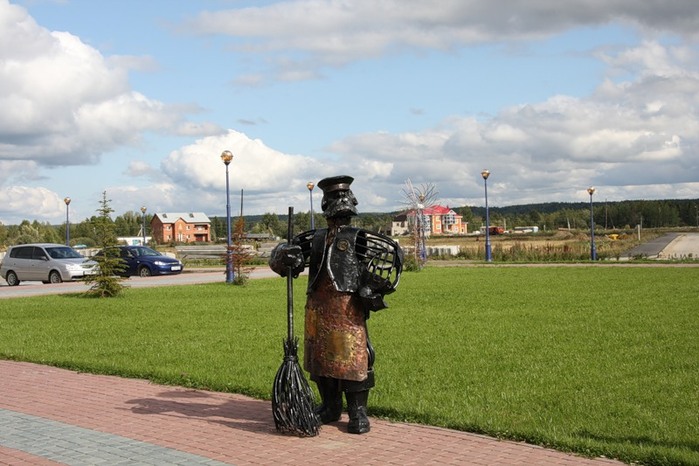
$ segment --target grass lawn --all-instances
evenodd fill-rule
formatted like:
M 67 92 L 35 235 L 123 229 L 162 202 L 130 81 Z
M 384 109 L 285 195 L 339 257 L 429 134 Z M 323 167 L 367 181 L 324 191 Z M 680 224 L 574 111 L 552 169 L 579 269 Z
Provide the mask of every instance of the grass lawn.
M 428 267 L 418 273 L 405 273 L 397 292 L 387 297 L 390 307 L 372 315 L 368 325 L 377 354 L 377 384 L 368 401 L 371 415 L 477 432 L 592 455 L 602 455 L 645 464 L 699 464 L 699 318 L 697 314 L 699 267 L 502 267 L 494 266 L 455 268 Z M 245 287 L 216 284 L 127 290 L 121 298 L 97 299 L 71 295 L 0 300 L 0 358 L 30 361 L 86 371 L 150 379 L 157 382 L 233 392 L 269 399 L 274 375 L 283 360 L 282 341 L 286 334 L 285 278 L 250 280 Z M 305 276 L 296 281 L 296 331 L 302 337 Z

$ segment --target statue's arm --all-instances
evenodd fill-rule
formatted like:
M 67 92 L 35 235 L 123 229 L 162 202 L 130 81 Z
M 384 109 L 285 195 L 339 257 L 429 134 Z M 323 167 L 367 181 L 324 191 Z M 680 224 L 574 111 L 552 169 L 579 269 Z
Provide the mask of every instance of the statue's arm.
M 310 256 L 310 248 L 313 235 L 313 231 L 302 233 L 293 238 L 291 244 L 284 242 L 280 243 L 272 250 L 269 261 L 269 265 L 272 270 L 283 277 L 287 276 L 290 267 L 294 278 L 296 278 L 304 269 Z
M 403 252 L 398 243 L 386 236 L 374 233 L 364 232 L 358 236 L 358 252 L 363 264 L 360 280 L 359 294 L 367 311 L 376 311 L 388 307 L 383 299 L 385 295 L 392 293 L 396 290 L 402 271 L 403 259 Z

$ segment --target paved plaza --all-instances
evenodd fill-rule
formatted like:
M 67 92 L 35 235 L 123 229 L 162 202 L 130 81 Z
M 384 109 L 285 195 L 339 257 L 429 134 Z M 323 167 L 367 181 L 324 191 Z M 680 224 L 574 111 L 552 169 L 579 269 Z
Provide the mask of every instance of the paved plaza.
M 272 418 L 271 403 L 243 396 L 153 384 L 147 381 L 89 374 L 23 362 L 0 361 L 0 464 L 19 465 L 218 465 L 222 464 L 245 465 L 317 464 L 416 465 L 440 464 L 479 465 L 602 465 L 623 464 L 606 459 L 588 459 L 518 442 L 503 441 L 483 436 L 445 429 L 372 419 L 372 431 L 364 435 L 345 434 L 347 418 L 345 413 L 339 422 L 324 426 L 318 437 L 300 438 L 277 433 Z

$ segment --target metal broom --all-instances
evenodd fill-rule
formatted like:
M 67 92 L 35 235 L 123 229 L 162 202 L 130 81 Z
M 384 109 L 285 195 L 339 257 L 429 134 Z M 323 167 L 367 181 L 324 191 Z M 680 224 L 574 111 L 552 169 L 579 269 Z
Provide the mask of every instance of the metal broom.
M 276 429 L 281 432 L 294 434 L 305 437 L 318 435 L 321 423 L 315 412 L 314 394 L 307 381 L 299 364 L 298 357 L 298 338 L 293 336 L 293 267 L 289 266 L 287 273 L 287 338 L 283 341 L 284 353 L 283 362 L 275 376 L 272 394 L 272 408 Z M 293 233 L 293 207 L 289 207 L 288 214 L 288 232 L 287 236 L 288 244 L 291 244 Z

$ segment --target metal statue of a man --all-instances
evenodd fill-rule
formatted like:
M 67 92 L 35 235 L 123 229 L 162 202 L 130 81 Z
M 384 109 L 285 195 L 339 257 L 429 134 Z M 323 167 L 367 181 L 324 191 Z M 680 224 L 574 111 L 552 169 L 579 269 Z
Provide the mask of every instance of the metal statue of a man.
M 305 313 L 304 368 L 317 385 L 322 401 L 316 411 L 323 424 L 340 420 L 342 412 L 344 392 L 349 416 L 348 433 L 359 434 L 369 432 L 370 424 L 366 414 L 369 391 L 375 384 L 373 366 L 375 354 L 368 335 L 366 322 L 370 313 L 387 307 L 383 297 L 396 289 L 402 271 L 403 253 L 398 243 L 386 236 L 350 226 L 351 218 L 357 215 L 357 201 L 350 188 L 353 178 L 347 175 L 322 179 L 317 185 L 323 191 L 322 210 L 329 228 L 308 231 L 297 235 L 290 244 L 280 243 L 271 253 L 270 268 L 284 277 L 291 266 L 295 277 L 307 267 L 309 272 Z

